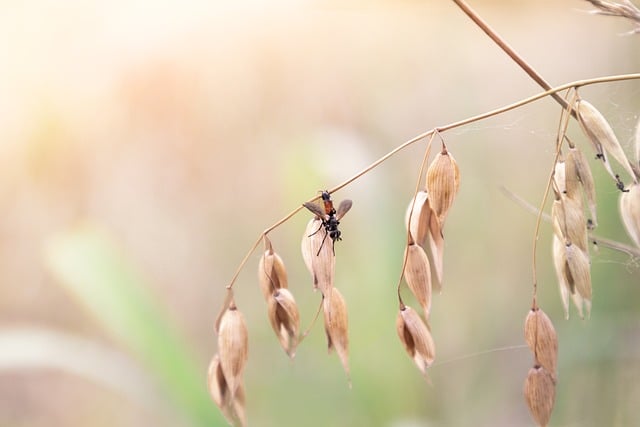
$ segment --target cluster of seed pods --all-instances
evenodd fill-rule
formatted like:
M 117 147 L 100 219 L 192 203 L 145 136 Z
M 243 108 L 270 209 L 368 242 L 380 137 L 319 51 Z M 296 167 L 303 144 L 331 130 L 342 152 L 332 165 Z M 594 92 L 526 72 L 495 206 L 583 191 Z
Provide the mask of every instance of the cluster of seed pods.
M 427 170 L 425 186 L 415 196 L 409 204 L 405 220 L 408 238 L 404 257 L 403 276 L 416 301 L 421 306 L 423 317 L 400 299 L 400 307 L 396 322 L 397 333 L 405 349 L 423 375 L 427 376 L 427 368 L 435 361 L 435 345 L 430 329 L 430 317 L 432 290 L 441 291 L 443 279 L 444 222 L 459 189 L 460 178 L 459 167 L 443 143 L 442 151 L 437 154 Z

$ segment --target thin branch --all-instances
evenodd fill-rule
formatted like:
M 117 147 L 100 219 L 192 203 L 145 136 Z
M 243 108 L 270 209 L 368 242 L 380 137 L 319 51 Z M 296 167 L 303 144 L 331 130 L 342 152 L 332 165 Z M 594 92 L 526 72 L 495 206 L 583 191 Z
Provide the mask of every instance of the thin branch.
M 464 0 L 453 0 L 460 9 L 471 19 L 511 58 L 540 86 L 547 91 L 551 89 L 550 84 L 546 82 L 542 76 L 534 70 L 532 66 L 525 61 L 522 57 L 518 55 L 512 47 L 490 27 L 488 23 L 481 18 Z M 568 105 L 565 100 L 556 93 L 550 95 L 567 111 Z M 572 114 L 575 116 L 575 112 Z
M 410 139 L 368 166 L 350 178 L 332 188 L 329 192 L 332 193 L 341 189 L 372 170 L 399 152 L 413 144 L 431 135 L 435 132 L 442 132 L 456 128 L 492 117 L 518 108 L 549 96 L 553 96 L 562 91 L 570 88 L 574 88 L 596 84 L 640 79 L 640 73 L 610 76 L 574 81 L 545 91 L 514 103 L 471 117 L 445 125 L 437 127 L 422 133 Z M 231 289 L 240 272 L 248 260 L 250 256 L 257 247 L 264 236 L 288 220 L 303 208 L 302 204 L 261 233 L 254 244 L 245 256 L 228 285 L 226 289 Z M 317 200 L 321 197 L 318 195 L 306 201 L 310 203 Z

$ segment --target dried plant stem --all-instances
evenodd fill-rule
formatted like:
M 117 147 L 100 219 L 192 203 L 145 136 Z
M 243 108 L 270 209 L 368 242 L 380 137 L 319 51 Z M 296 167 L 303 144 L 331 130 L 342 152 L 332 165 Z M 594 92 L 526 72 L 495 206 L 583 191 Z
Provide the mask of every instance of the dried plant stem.
M 299 336 L 298 340 L 298 344 L 300 344 L 308 335 L 315 324 L 322 310 L 324 297 L 321 300 L 315 315 L 309 327 Z
M 407 224 L 411 224 L 411 218 L 413 214 L 417 195 L 420 189 L 420 182 L 421 182 L 429 155 L 433 139 L 436 133 L 440 134 L 436 130 L 432 134 L 427 144 L 420 168 L 413 196 L 412 204 L 407 222 Z M 401 309 L 404 305 L 401 295 L 400 289 L 406 266 L 408 251 L 404 251 L 403 262 L 400 276 L 397 287 L 397 293 Z M 407 226 L 407 238 L 408 244 L 414 243 L 414 239 L 410 231 L 410 226 Z
M 549 176 L 544 193 L 542 201 L 538 210 L 533 240 L 532 257 L 532 273 L 533 285 L 532 310 L 538 309 L 537 302 L 537 244 L 539 237 L 540 226 L 542 219 L 542 214 L 552 185 L 554 181 L 555 170 L 555 166 L 558 160 L 561 150 L 562 145 L 568 124 L 569 115 L 573 113 L 572 105 L 577 95 L 575 91 L 571 103 L 567 103 L 564 99 L 561 98 L 567 106 L 560 118 L 558 129 L 556 147 L 556 151 Z M 568 114 L 564 114 L 565 110 Z
M 512 59 L 539 85 L 546 90 L 550 90 L 551 86 L 545 81 L 543 77 L 539 74 L 521 57 L 515 52 L 511 46 L 490 27 L 488 23 L 481 18 L 464 0 L 453 0 L 456 4 L 467 16 L 473 20 L 476 25 L 480 28 Z M 568 105 L 565 100 L 556 93 L 550 94 L 564 109 L 568 109 Z M 575 116 L 575 113 L 571 113 Z
M 531 103 L 548 96 L 553 96 L 560 92 L 570 88 L 576 88 L 595 84 L 640 79 L 640 73 L 618 75 L 574 81 L 545 91 L 519 101 L 490 111 L 442 126 L 439 126 L 415 136 L 397 147 L 350 178 L 327 191 L 332 193 L 343 188 L 372 170 L 399 152 L 413 144 L 431 135 L 435 132 L 442 132 L 456 128 L 492 117 L 518 108 Z M 243 259 L 237 269 L 226 289 L 232 288 L 239 274 L 251 255 L 265 235 L 285 222 L 301 210 L 304 206 L 300 205 L 284 217 L 263 231 Z M 321 197 L 318 195 L 307 201 L 310 203 L 317 200 Z

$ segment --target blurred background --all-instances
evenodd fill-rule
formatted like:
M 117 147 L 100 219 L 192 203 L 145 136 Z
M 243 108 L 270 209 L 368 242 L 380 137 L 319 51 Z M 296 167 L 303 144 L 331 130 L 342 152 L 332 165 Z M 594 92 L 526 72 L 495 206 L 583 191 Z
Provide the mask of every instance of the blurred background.
M 0 3 L 0 268 L 0 426 L 199 426 L 226 425 L 206 391 L 205 370 L 217 347 L 213 326 L 231 276 L 260 232 L 322 189 L 333 187 L 416 134 L 534 95 L 540 90 L 449 1 L 133 1 L 25 1 Z M 336 355 L 327 356 L 321 321 L 289 362 L 272 332 L 255 275 L 261 248 L 251 256 L 236 284 L 236 301 L 248 323 L 250 347 L 245 377 L 249 423 L 256 426 L 412 426 L 533 425 L 522 396 L 523 381 L 534 360 L 527 348 L 498 349 L 523 345 L 522 326 L 531 303 L 531 261 L 535 217 L 500 192 L 502 185 L 532 203 L 539 205 L 553 160 L 553 146 L 560 110 L 552 100 L 545 99 L 506 114 L 443 134 L 462 171 L 461 190 L 447 220 L 444 292 L 433 299 L 431 324 L 438 354 L 428 385 L 405 353 L 395 333 L 396 288 L 405 240 L 403 216 L 414 190 L 425 143 L 414 144 L 333 196 L 337 200 L 351 198 L 355 204 L 341 224 L 344 241 L 336 243 L 336 282 L 349 306 L 351 390 Z M 553 320 L 559 335 L 559 378 L 552 424 L 566 426 L 632 425 L 636 423 L 640 389 L 640 273 L 637 259 L 605 248 L 591 254 L 594 294 L 591 320 L 564 319 L 551 260 L 549 224 L 543 224 L 538 249 L 539 303 Z M 619 19 L 588 15 L 589 5 L 581 1 L 477 1 L 471 5 L 552 84 L 640 70 L 639 37 L 623 36 L 632 26 Z M 300 306 L 303 329 L 310 325 L 319 301 L 300 256 L 300 240 L 309 214 L 303 211 L 269 235 L 287 266 L 291 289 Z M 640 81 L 589 86 L 580 92 L 605 114 L 629 153 L 640 109 Z M 629 244 L 618 215 L 616 187 L 594 162 L 598 194 L 599 234 Z M 568 131 L 592 159 L 590 148 L 573 123 Z

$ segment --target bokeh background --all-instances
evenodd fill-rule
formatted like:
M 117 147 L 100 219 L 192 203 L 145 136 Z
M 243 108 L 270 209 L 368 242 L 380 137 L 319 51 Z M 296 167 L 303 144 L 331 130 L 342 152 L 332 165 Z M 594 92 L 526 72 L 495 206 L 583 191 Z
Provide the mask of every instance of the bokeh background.
M 333 187 L 416 134 L 526 97 L 540 90 L 449 1 L 131 1 L 26 1 L 0 3 L 0 426 L 199 426 L 226 425 L 206 393 L 205 369 L 217 346 L 212 327 L 231 276 L 260 232 L 322 189 Z M 444 292 L 433 299 L 432 327 L 438 356 L 428 384 L 405 353 L 395 333 L 396 289 L 404 243 L 403 215 L 415 187 L 425 142 L 411 146 L 333 196 L 353 199 L 354 206 L 341 224 L 344 240 L 337 244 L 337 283 L 349 305 L 352 390 L 335 355 L 328 356 L 320 321 L 290 362 L 270 329 L 255 273 L 261 249 L 252 254 L 236 285 L 236 300 L 249 325 L 250 353 L 245 377 L 251 426 L 498 426 L 533 425 L 520 391 L 533 357 L 523 345 L 522 325 L 531 303 L 531 261 L 535 217 L 499 191 L 502 185 L 530 202 L 539 205 L 551 165 L 560 107 L 547 99 L 511 112 L 443 134 L 462 171 L 462 188 L 447 221 Z M 542 226 L 538 249 L 539 301 L 557 327 L 560 344 L 559 377 L 553 426 L 637 425 L 640 397 L 640 273 L 637 259 L 602 247 L 592 254 L 594 305 L 591 320 L 564 320 L 550 255 L 550 226 Z M 640 70 L 639 37 L 621 35 L 632 28 L 626 21 L 587 14 L 591 6 L 581 1 L 477 1 L 471 4 L 552 84 Z M 310 324 L 319 301 L 300 256 L 300 241 L 309 213 L 302 212 L 269 234 L 276 250 L 284 259 L 305 327 Z M 586 87 L 581 92 L 607 116 L 629 153 L 640 109 L 639 81 Z M 617 213 L 617 189 L 594 161 L 598 190 L 600 235 L 628 243 Z M 586 150 L 590 150 L 574 124 L 569 132 Z

